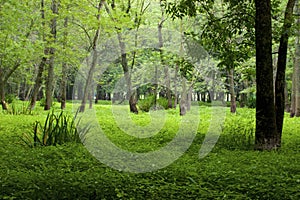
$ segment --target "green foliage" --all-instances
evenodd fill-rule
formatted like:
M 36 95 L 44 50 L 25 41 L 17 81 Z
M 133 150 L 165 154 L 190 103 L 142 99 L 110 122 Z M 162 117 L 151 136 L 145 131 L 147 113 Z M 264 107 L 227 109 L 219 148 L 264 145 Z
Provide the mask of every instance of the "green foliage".
M 111 169 L 94 158 L 83 145 L 76 143 L 67 143 L 63 145 L 51 146 L 44 148 L 27 148 L 19 144 L 18 137 L 38 119 L 46 117 L 48 113 L 41 110 L 37 115 L 16 116 L 0 114 L 0 152 L 1 156 L 0 169 L 0 199 L 150 199 L 272 199 L 276 200 L 287 199 L 300 199 L 300 189 L 300 153 L 299 149 L 300 141 L 300 118 L 285 118 L 285 123 L 283 137 L 283 144 L 280 150 L 268 152 L 249 151 L 247 142 L 241 141 L 244 135 L 250 134 L 254 126 L 253 121 L 255 114 L 255 109 L 239 109 L 236 115 L 230 114 L 228 108 L 222 135 L 216 147 L 204 158 L 199 160 L 198 153 L 211 120 L 211 107 L 200 106 L 200 113 L 201 118 L 197 135 L 192 145 L 187 152 L 171 165 L 158 171 L 141 174 L 126 173 Z M 145 141 L 124 134 L 114 123 L 110 105 L 95 105 L 98 117 L 102 127 L 112 142 L 125 149 L 132 151 L 151 151 L 160 147 L 168 142 L 172 138 L 180 120 L 177 110 L 170 110 L 166 111 L 170 118 L 162 131 L 156 136 Z M 140 115 L 130 115 L 140 125 L 149 123 L 148 113 L 140 113 Z M 118 106 L 118 109 L 127 109 L 127 106 Z
M 17 100 L 16 96 L 13 94 L 7 94 L 6 96 L 5 94 L 5 99 L 6 103 L 10 104 Z
M 42 107 L 44 107 L 46 103 L 46 98 L 44 97 L 39 101 L 39 105 Z M 52 106 L 54 106 L 56 104 L 55 99 L 53 99 L 51 107 Z
M 155 106 L 155 96 L 153 95 L 149 95 L 151 96 L 148 96 L 144 99 L 139 100 L 138 103 L 138 107 L 141 111 L 148 112 L 149 112 L 151 108 L 156 109 L 168 109 L 168 100 L 165 98 L 159 98 L 157 99 L 157 103 Z
M 45 123 L 43 124 L 39 121 L 34 122 L 33 135 L 33 139 L 30 134 L 24 134 L 23 140 L 27 145 L 32 147 L 35 146 L 45 146 L 60 145 L 69 142 L 75 142 L 80 143 L 84 136 L 85 130 L 82 132 L 78 132 L 74 118 L 67 114 L 63 111 L 57 114 L 53 110 L 48 113 Z

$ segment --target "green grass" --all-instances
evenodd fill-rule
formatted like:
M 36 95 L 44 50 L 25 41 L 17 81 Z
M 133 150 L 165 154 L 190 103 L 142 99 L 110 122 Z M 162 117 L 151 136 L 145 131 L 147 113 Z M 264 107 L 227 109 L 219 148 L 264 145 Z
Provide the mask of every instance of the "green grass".
M 25 133 L 32 132 L 36 120 L 45 121 L 48 113 L 38 106 L 31 115 L 12 115 L 0 112 L 0 199 L 300 199 L 300 119 L 286 117 L 284 123 L 283 145 L 279 151 L 265 152 L 252 151 L 253 143 L 255 111 L 251 109 L 238 109 L 238 114 L 231 115 L 226 107 L 226 118 L 222 128 L 223 132 L 212 152 L 202 159 L 199 159 L 198 154 L 211 120 L 211 107 L 200 106 L 200 121 L 197 134 L 192 144 L 183 156 L 167 167 L 154 172 L 142 173 L 132 173 L 115 170 L 98 161 L 82 144 L 68 143 L 62 145 L 30 148 L 19 139 Z M 178 110 L 170 110 L 166 112 L 165 123 L 158 133 L 149 138 L 138 138 L 125 134 L 117 125 L 114 117 L 111 113 L 111 105 L 96 105 L 97 120 L 110 140 L 119 147 L 126 150 L 140 153 L 158 150 L 170 142 L 177 132 L 181 118 L 178 114 Z M 138 115 L 130 114 L 132 121 L 136 124 L 146 127 L 151 123 L 151 115 L 142 112 Z M 117 106 L 116 110 L 127 111 L 127 106 Z M 55 105 L 59 114 L 59 105 Z M 71 111 L 69 103 L 67 112 Z M 126 127 L 126 123 L 121 125 Z

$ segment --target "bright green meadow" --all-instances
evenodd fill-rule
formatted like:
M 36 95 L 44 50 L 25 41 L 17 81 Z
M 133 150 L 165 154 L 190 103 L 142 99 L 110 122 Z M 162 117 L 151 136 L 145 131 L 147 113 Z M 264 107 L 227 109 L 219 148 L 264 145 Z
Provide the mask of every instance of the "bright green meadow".
M 285 117 L 282 147 L 275 151 L 253 151 L 255 127 L 255 109 L 239 108 L 236 114 L 231 114 L 228 108 L 219 108 L 226 112 L 226 118 L 221 128 L 222 133 L 217 143 L 212 150 L 206 157 L 199 159 L 199 150 L 208 131 L 213 117 L 212 112 L 213 107 L 199 106 L 200 120 L 193 123 L 199 123 L 196 136 L 187 151 L 178 159 L 167 167 L 155 171 L 143 173 L 134 173 L 113 169 L 95 158 L 82 143 L 68 141 L 60 143 L 54 139 L 54 145 L 44 142 L 42 137 L 43 127 L 49 112 L 43 111 L 39 105 L 31 113 L 22 108 L 26 104 L 18 102 L 10 112 L 0 111 L 0 199 L 244 199 L 270 199 L 274 200 L 291 199 L 300 199 L 300 118 L 289 118 L 288 113 Z M 157 133 L 151 137 L 140 138 L 129 135 L 120 129 L 111 110 L 111 105 L 106 105 L 102 103 L 94 106 L 98 121 L 108 139 L 120 148 L 131 152 L 144 153 L 158 150 L 172 141 L 179 129 L 180 123 L 186 116 L 180 117 L 177 110 L 153 111 L 156 119 L 164 123 Z M 151 121 L 150 113 L 142 112 L 137 115 L 130 114 L 131 120 L 140 127 L 147 126 Z M 127 111 L 129 106 L 119 105 L 114 108 L 121 111 Z M 68 103 L 66 114 L 71 115 L 72 104 Z M 54 113 L 58 116 L 60 112 L 58 103 L 56 103 Z M 38 139 L 34 143 L 34 131 Z M 40 127 L 35 127 L 38 120 Z M 65 128 L 66 133 L 72 129 Z M 61 126 L 65 126 L 61 120 Z M 193 109 L 198 109 L 194 105 Z M 196 120 L 198 116 L 194 116 Z

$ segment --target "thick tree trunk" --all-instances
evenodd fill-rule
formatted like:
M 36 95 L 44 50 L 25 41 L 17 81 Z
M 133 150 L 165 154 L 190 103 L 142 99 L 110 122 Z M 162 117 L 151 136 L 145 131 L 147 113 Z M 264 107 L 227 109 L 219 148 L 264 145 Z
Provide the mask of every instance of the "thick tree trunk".
M 281 146 L 281 140 L 283 125 L 284 114 L 285 104 L 285 97 L 284 93 L 285 89 L 285 77 L 287 57 L 288 42 L 290 30 L 292 24 L 293 18 L 293 9 L 295 4 L 295 0 L 289 0 L 286 7 L 284 23 L 282 30 L 280 41 L 278 57 L 277 69 L 275 87 L 275 104 L 276 118 L 277 138 L 276 136 L 277 142 L 277 147 Z
M 54 88 L 54 67 L 55 55 L 55 51 L 56 51 L 54 47 L 51 47 L 49 51 L 50 56 L 48 68 L 48 74 L 46 82 L 46 101 L 45 105 L 44 110 L 50 110 L 50 109 L 52 105 L 52 100 L 53 102 L 52 96 Z M 57 20 L 55 16 L 51 21 L 51 36 L 53 40 L 54 44 L 56 42 L 57 30 Z M 56 0 L 52 0 L 52 13 L 55 15 L 59 14 L 58 13 L 58 3 Z
M 2 108 L 3 110 L 7 110 L 8 108 L 7 103 L 5 101 L 5 84 L 3 80 L 0 80 L 0 95 Z
M 236 113 L 236 100 L 234 86 L 234 69 L 232 68 L 233 69 L 229 69 L 228 73 L 229 79 L 229 88 L 230 94 L 231 104 L 230 109 L 231 113 Z
M 297 21 L 297 28 L 298 26 L 296 41 L 295 60 L 293 72 L 292 90 L 292 94 L 293 108 L 291 114 L 291 116 L 295 116 L 300 117 L 300 27 L 299 29 L 300 23 L 300 5 L 299 1 L 297 1 L 296 8 L 296 13 L 298 18 Z
M 272 37 L 271 14 L 271 4 L 270 0 L 255 0 L 256 13 L 255 22 L 256 50 L 256 68 L 257 90 L 256 113 L 256 121 L 255 144 L 255 149 L 260 150 L 271 150 L 277 147 L 276 133 L 277 135 L 276 124 L 275 107 L 274 102 L 273 77 L 272 54 Z

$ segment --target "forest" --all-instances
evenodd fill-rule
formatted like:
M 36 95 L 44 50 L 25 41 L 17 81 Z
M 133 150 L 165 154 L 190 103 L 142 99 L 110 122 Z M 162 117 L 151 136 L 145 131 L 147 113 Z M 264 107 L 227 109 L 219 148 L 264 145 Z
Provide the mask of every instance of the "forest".
M 0 199 L 300 199 L 300 3 L 296 0 L 141 0 L 83 0 L 76 2 L 68 0 L 0 0 L 0 155 Z

